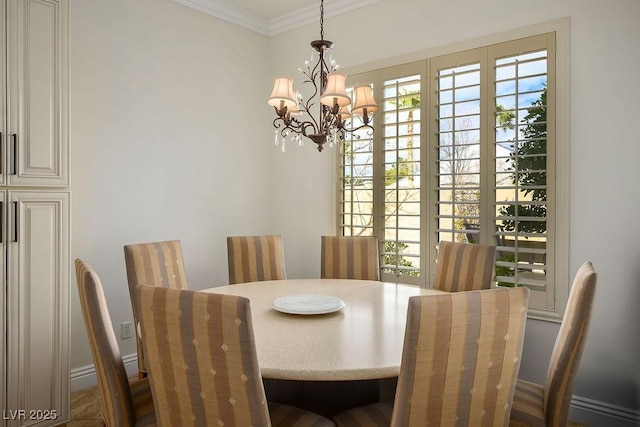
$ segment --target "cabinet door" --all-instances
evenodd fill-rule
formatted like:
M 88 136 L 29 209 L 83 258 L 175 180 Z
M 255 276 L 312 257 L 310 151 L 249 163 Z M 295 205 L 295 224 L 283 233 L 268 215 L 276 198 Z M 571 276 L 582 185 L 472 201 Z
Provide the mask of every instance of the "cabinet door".
M 2 286 L 2 290 L 0 290 L 0 313 L 7 313 L 6 286 L 6 236 L 4 232 L 6 228 L 6 200 L 6 192 L 0 190 L 0 274 L 1 272 L 0 283 Z M 2 351 L 0 354 L 0 379 L 3 385 L 0 389 L 0 406 L 3 410 L 3 414 L 6 414 L 5 406 L 6 398 L 5 394 L 6 390 L 4 384 L 6 384 L 6 362 L 7 336 L 5 326 L 5 314 L 0 317 L 0 339 L 2 342 Z M 4 425 L 2 422 L 0 425 Z
M 8 410 L 25 410 L 24 416 L 15 416 L 7 422 L 9 426 L 50 426 L 69 418 L 69 271 L 70 265 L 69 242 L 69 193 L 64 192 L 8 191 L 5 211 L 7 219 L 7 292 L 8 296 L 7 337 L 7 391 Z
M 7 97 L 7 77 L 6 72 L 7 60 L 7 56 L 4 50 L 6 43 L 6 0 L 0 0 L 0 46 L 4 47 L 0 56 L 0 185 L 5 185 L 5 177 L 4 173 L 6 164 L 5 158 L 6 158 L 5 148 L 8 140 L 8 129 L 6 109 L 7 105 L 6 101 Z
M 68 109 L 67 0 L 5 0 L 7 4 L 8 50 L 7 69 L 8 133 L 5 137 L 4 155 L 6 159 L 4 167 L 8 185 L 35 186 L 65 186 L 69 185 L 68 146 Z

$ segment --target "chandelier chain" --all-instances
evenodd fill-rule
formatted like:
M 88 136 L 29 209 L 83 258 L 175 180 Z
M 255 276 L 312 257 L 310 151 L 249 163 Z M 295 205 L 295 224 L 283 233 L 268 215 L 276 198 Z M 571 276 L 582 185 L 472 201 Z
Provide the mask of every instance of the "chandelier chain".
M 323 27 L 324 19 L 324 0 L 321 0 L 320 11 L 320 31 L 321 29 L 320 35 L 321 35 L 320 39 L 323 40 L 324 40 L 324 25 Z

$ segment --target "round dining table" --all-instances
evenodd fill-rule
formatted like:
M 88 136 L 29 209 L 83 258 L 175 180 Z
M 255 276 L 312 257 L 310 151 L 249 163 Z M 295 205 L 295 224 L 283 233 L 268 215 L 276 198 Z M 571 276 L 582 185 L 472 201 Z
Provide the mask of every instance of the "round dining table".
M 374 281 L 337 279 L 291 279 L 283 280 L 254 282 L 209 288 L 205 292 L 244 296 L 250 300 L 253 326 L 260 368 L 263 378 L 282 380 L 309 381 L 347 381 L 381 379 L 397 377 L 400 369 L 408 302 L 410 296 L 436 294 L 442 291 L 407 285 Z M 316 298 L 322 302 L 325 296 L 331 297 L 328 302 L 335 302 L 337 298 L 345 303 L 343 307 L 330 307 L 325 311 L 336 310 L 325 314 L 292 314 L 280 311 L 284 308 L 276 302 L 279 309 L 274 308 L 274 301 L 283 297 L 292 298 L 298 296 Z M 284 310 L 295 312 L 285 305 Z

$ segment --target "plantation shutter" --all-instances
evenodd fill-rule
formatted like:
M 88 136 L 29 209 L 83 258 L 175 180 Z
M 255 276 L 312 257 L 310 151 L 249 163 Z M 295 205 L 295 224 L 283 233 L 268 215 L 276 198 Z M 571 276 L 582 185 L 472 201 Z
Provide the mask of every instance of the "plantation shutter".
M 486 241 L 486 233 L 481 234 L 481 181 L 482 147 L 483 123 L 481 119 L 483 93 L 480 56 L 480 51 L 476 50 L 435 58 L 431 62 L 431 74 L 433 86 L 432 116 L 434 121 L 433 144 L 433 174 L 435 185 L 435 241 L 450 241 L 468 243 L 480 243 L 483 236 Z
M 491 107 L 495 120 L 491 136 L 494 149 L 495 175 L 495 223 L 497 247 L 496 276 L 499 286 L 528 286 L 532 291 L 530 305 L 554 307 L 554 276 L 553 271 L 554 213 L 555 163 L 553 154 L 555 150 L 554 89 L 555 84 L 552 71 L 555 67 L 554 39 L 553 34 L 546 34 L 496 45 L 489 47 L 489 58 L 492 64 L 489 77 L 493 84 L 493 101 Z
M 373 152 L 374 143 L 372 135 L 364 130 L 349 135 L 341 145 L 342 153 L 340 157 L 341 164 L 339 168 L 338 191 L 340 195 L 339 208 L 339 234 L 346 236 L 369 236 L 374 235 L 373 222 L 374 175 Z M 375 125 L 375 115 L 371 124 Z
M 383 84 L 383 149 L 384 179 L 383 230 L 382 234 L 383 254 L 382 273 L 394 276 L 419 277 L 421 264 L 421 110 L 421 74 L 414 74 L 409 76 L 386 79 Z
M 535 317 L 557 319 L 565 304 L 564 281 L 557 285 L 556 276 L 566 271 L 566 239 L 557 239 L 556 221 L 565 221 L 565 202 L 558 211 L 557 192 L 567 192 L 565 179 L 556 181 L 556 160 L 566 165 L 565 150 L 556 155 L 556 31 L 443 55 L 407 64 L 393 66 L 349 76 L 351 84 L 372 84 L 380 108 L 374 115 L 375 134 L 357 133 L 343 144 L 339 160 L 338 234 L 347 235 L 375 235 L 381 243 L 381 280 L 429 286 L 435 272 L 438 242 L 446 241 L 497 246 L 495 280 L 499 286 L 528 286 L 531 290 L 529 304 Z M 565 227 L 559 233 L 566 236 Z

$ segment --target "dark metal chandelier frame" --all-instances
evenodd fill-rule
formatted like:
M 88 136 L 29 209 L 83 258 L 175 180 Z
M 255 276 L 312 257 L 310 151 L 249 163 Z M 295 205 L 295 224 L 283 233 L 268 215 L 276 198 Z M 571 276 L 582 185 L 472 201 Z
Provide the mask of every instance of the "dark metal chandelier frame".
M 302 84 L 311 84 L 313 88 L 311 96 L 305 100 L 299 92 L 292 92 L 292 79 L 277 78 L 273 93 L 268 103 L 273 106 L 277 116 L 273 121 L 273 125 L 276 129 L 276 141 L 278 132 L 283 139 L 293 134 L 293 138 L 302 143 L 301 136 L 309 138 L 316 144 L 318 151 L 322 151 L 324 145 L 328 140 L 332 143 L 344 141 L 345 133 L 351 133 L 363 129 L 369 129 L 369 134 L 373 133 L 370 114 L 377 110 L 371 91 L 371 87 L 367 85 L 359 86 L 363 89 L 354 88 L 355 100 L 351 113 L 345 103 L 350 104 L 351 100 L 344 89 L 345 76 L 335 73 L 337 66 L 330 56 L 333 42 L 324 39 L 324 0 L 320 2 L 320 40 L 314 40 L 310 44 L 318 56 L 317 61 L 313 64 L 309 61 L 305 61 L 306 70 L 299 69 L 306 77 Z M 279 83 L 288 86 L 288 96 L 283 95 L 277 89 L 280 79 L 288 81 Z M 332 81 L 334 77 L 341 79 L 342 92 L 338 89 L 332 91 L 334 85 Z M 352 113 L 359 115 L 362 122 L 360 126 L 353 127 Z M 319 115 L 317 119 L 312 113 L 312 109 L 319 101 Z M 362 99 L 358 102 L 359 93 Z M 336 84 L 340 87 L 340 81 Z M 329 85 L 329 93 L 326 92 Z

